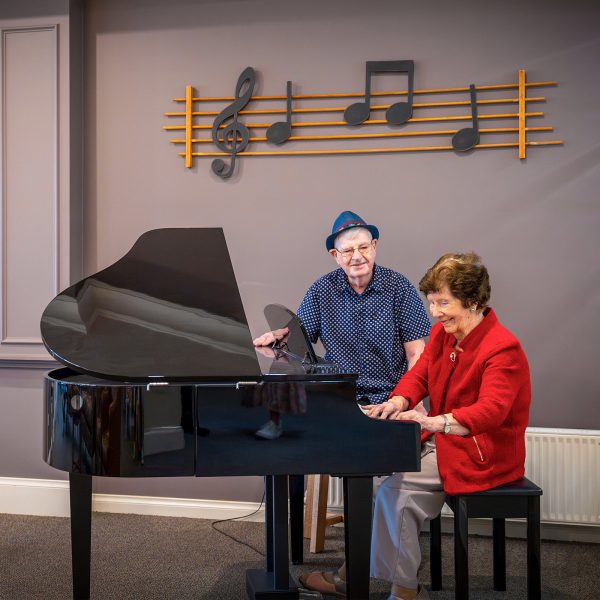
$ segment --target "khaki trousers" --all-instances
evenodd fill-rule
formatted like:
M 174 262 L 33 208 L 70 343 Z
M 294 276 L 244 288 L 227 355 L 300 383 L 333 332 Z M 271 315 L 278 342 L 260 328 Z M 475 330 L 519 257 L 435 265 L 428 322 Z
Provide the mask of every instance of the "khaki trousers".
M 389 477 L 380 485 L 375 498 L 371 552 L 371 576 L 388 581 L 406 588 L 418 588 L 418 571 L 421 560 L 419 534 L 425 521 L 437 517 L 441 511 L 445 498 L 438 470 L 435 444 L 433 440 L 428 440 L 422 447 L 420 472 L 397 473 Z

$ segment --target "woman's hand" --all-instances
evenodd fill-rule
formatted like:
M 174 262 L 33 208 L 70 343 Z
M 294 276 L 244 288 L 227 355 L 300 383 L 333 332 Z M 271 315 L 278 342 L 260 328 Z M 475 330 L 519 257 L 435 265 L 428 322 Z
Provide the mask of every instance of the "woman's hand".
M 408 420 L 418 422 L 422 430 L 435 433 L 444 431 L 446 421 L 442 415 L 430 417 L 418 410 L 412 410 L 397 414 L 393 419 L 398 420 Z M 446 413 L 446 417 L 450 426 L 449 435 L 466 436 L 470 434 L 470 430 L 458 422 L 454 417 L 452 413 Z
M 401 396 L 393 396 L 387 401 L 380 404 L 370 405 L 363 408 L 363 410 L 370 418 L 391 419 L 395 419 L 397 415 L 405 411 L 409 403 L 407 399 Z
M 414 410 L 426 416 L 428 415 L 428 412 L 424 405 L 422 401 L 421 402 L 417 404 L 414 408 Z
M 430 417 L 417 410 L 411 410 L 402 412 L 392 417 L 394 420 L 409 421 L 413 421 L 419 423 L 423 431 L 434 432 L 439 432 L 443 431 L 445 423 L 443 418 L 441 415 Z

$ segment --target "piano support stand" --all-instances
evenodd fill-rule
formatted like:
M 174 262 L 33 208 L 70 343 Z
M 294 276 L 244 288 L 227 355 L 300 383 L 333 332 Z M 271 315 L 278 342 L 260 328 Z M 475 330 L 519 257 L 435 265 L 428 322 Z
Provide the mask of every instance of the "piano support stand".
M 289 475 L 289 496 L 290 518 L 290 538 L 291 560 L 294 565 L 303 564 L 303 531 L 304 509 L 304 475 Z
M 246 580 L 248 599 L 253 600 L 297 600 L 299 596 L 298 589 L 288 570 L 288 517 L 287 513 L 288 485 L 295 490 L 297 502 L 299 495 L 299 486 L 303 476 L 295 476 L 289 480 L 286 475 L 265 476 L 266 518 L 266 546 L 265 569 L 248 570 Z M 369 568 L 371 535 L 372 477 L 343 477 L 347 579 L 347 596 L 349 600 L 369 597 Z M 92 513 L 92 476 L 69 473 L 70 491 L 73 593 L 74 600 L 90 600 L 91 522 Z M 295 519 L 301 527 L 301 519 Z
M 286 476 L 265 476 L 265 494 L 266 546 L 265 570 L 247 570 L 247 591 L 249 600 L 298 599 L 298 590 L 288 571 L 287 504 L 288 484 Z M 361 600 L 369 597 L 371 527 L 372 521 L 372 476 L 352 476 L 343 478 L 346 562 L 347 572 L 347 599 L 352 600 Z M 303 492 L 303 476 L 289 476 L 290 509 L 291 513 L 290 529 L 298 528 L 295 539 L 292 532 L 292 559 L 294 556 L 294 541 L 302 538 L 301 488 Z M 294 517 L 297 503 L 300 503 L 300 512 Z
M 274 557 L 273 554 L 274 525 L 273 516 L 273 476 L 264 476 L 265 498 L 265 571 L 269 573 L 273 572 Z
M 345 553 L 347 576 L 347 600 L 365 599 L 369 597 L 370 557 L 372 522 L 372 508 L 373 488 L 372 477 L 356 477 L 343 477 L 344 509 L 345 535 Z
M 247 595 L 250 600 L 297 600 L 299 596 L 298 588 L 289 574 L 288 561 L 288 475 L 283 475 L 265 476 L 265 518 L 266 522 L 265 557 L 265 570 L 251 569 L 246 571 L 246 579 Z
M 90 569 L 91 547 L 92 477 L 88 475 L 69 473 L 70 495 L 72 561 L 73 595 L 74 600 L 88 600 L 90 596 Z

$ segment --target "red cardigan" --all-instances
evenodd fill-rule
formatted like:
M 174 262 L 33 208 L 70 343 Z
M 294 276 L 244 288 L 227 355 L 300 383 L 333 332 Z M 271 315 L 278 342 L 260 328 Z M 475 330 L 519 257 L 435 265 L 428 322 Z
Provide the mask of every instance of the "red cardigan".
M 466 493 L 488 489 L 523 477 L 525 456 L 525 431 L 528 421 L 531 392 L 529 369 L 526 357 L 517 339 L 500 324 L 493 310 L 487 308 L 484 318 L 460 343 L 463 352 L 455 350 L 456 337 L 446 334 L 440 322 L 432 328 L 430 338 L 423 353 L 413 368 L 404 375 L 391 394 L 403 396 L 408 399 L 410 409 L 429 394 L 430 400 L 430 416 L 451 412 L 457 421 L 469 429 L 471 433 L 466 437 L 436 433 L 437 462 L 444 489 L 448 494 Z M 423 439 L 432 435 L 424 431 Z

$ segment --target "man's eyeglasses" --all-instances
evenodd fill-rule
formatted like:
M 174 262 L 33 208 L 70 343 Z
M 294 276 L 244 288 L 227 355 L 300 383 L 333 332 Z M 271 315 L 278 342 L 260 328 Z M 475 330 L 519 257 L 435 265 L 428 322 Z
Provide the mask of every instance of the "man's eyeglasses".
M 373 250 L 373 241 L 369 242 L 371 243 L 363 244 L 357 247 L 340 249 L 335 248 L 336 252 L 342 256 L 346 260 L 350 260 L 354 254 L 355 251 L 358 251 L 361 255 L 366 256 Z

